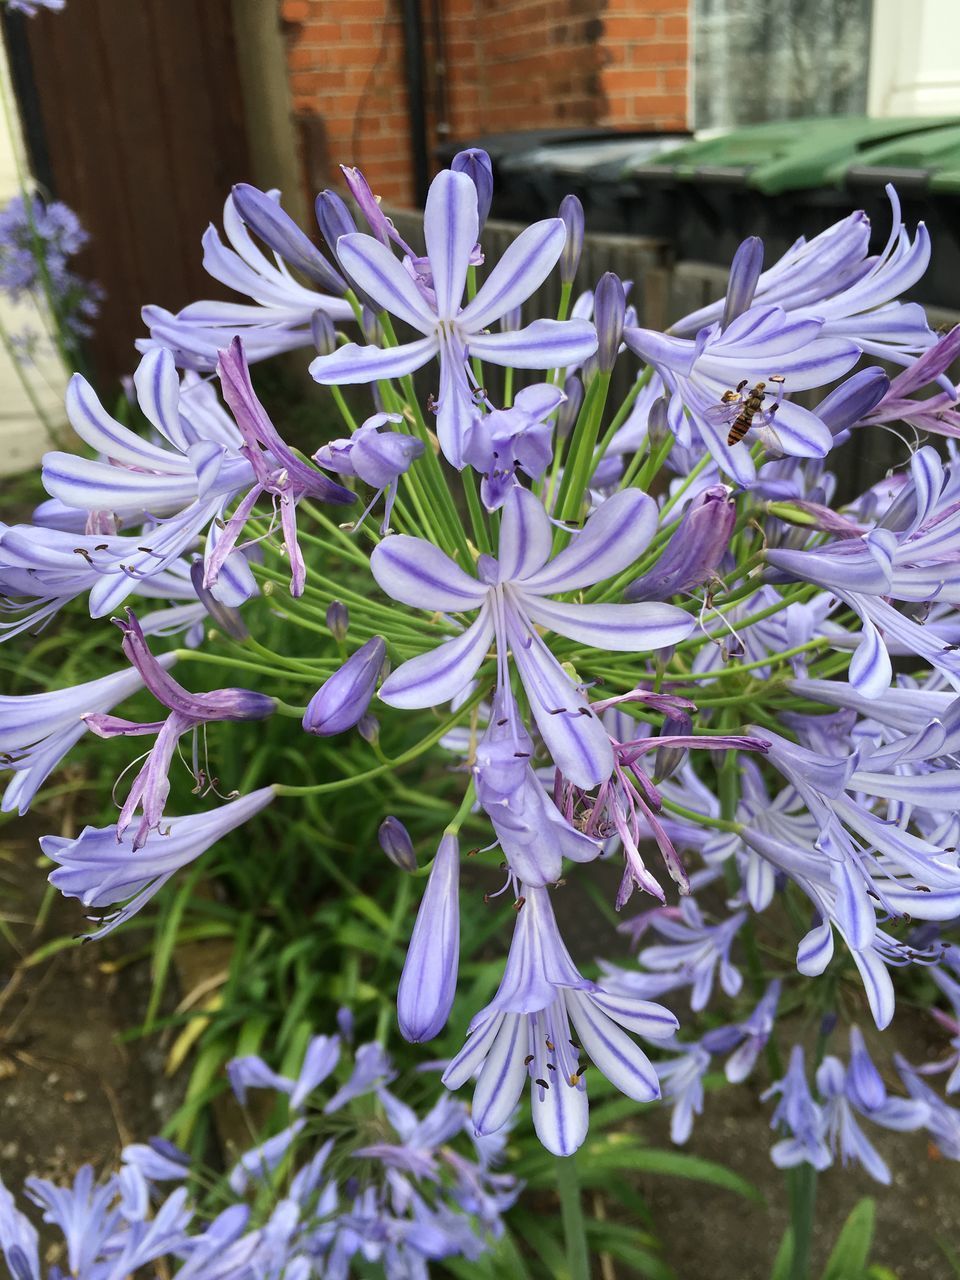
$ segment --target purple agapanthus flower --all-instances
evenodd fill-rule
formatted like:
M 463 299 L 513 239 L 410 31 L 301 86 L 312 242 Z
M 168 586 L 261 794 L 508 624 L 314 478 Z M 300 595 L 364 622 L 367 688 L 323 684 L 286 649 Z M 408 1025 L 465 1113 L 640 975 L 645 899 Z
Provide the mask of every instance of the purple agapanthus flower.
M 771 1158 L 779 1169 L 791 1168 L 806 1162 L 821 1172 L 832 1163 L 831 1153 L 826 1141 L 826 1123 L 823 1110 L 814 1100 L 807 1081 L 803 1047 L 796 1044 L 791 1051 L 789 1066 L 785 1077 L 772 1085 L 763 1096 L 764 1100 L 774 1096 L 780 1096 L 770 1126 L 783 1130 L 787 1135 L 775 1144 L 771 1151 Z
M 455 998 L 459 959 L 460 922 L 459 913 L 459 843 L 456 835 L 446 834 L 442 839 L 433 864 L 414 927 L 400 980 L 397 999 L 398 1020 L 404 1039 L 417 1043 L 432 1039 L 441 1031 L 447 1020 Z
M 344 283 L 327 263 L 323 274 L 315 260 L 311 282 L 320 284 L 319 290 L 297 282 L 282 257 L 282 242 L 277 236 L 272 260 L 256 244 L 238 208 L 236 194 L 231 194 L 224 204 L 223 227 L 231 247 L 226 247 L 212 224 L 203 235 L 203 265 L 211 277 L 251 302 L 202 301 L 190 304 L 175 315 L 157 306 L 145 306 L 142 314 L 151 336 L 136 343 L 141 352 L 160 346 L 174 351 L 181 366 L 202 371 L 215 370 L 220 353 L 239 334 L 249 359 L 255 362 L 282 352 L 312 346 L 311 319 L 318 310 L 338 321 L 354 319 L 349 303 L 331 293 L 331 288 L 340 292 Z M 259 196 L 276 204 L 275 220 L 285 220 L 287 243 L 297 242 L 297 270 L 303 270 L 305 250 L 301 241 L 311 243 L 279 207 L 279 192 Z
M 664 1100 L 671 1108 L 670 1138 L 677 1145 L 684 1145 L 691 1136 L 695 1117 L 702 1114 L 704 1101 L 704 1077 L 709 1069 L 712 1055 L 700 1044 L 672 1046 L 682 1051 L 671 1058 L 657 1061 L 656 1069 L 662 1088 Z
M 143 676 L 135 669 L 121 671 L 71 687 L 37 694 L 0 697 L 0 771 L 10 769 L 14 775 L 6 787 L 0 808 L 3 812 L 18 811 L 21 815 L 27 811 L 38 789 L 89 727 L 85 717 L 90 714 L 108 712 L 117 704 L 144 687 Z M 174 655 L 166 654 L 155 660 L 165 672 L 174 664 Z
M 100 828 L 87 827 L 74 839 L 52 835 L 41 838 L 41 850 L 58 865 L 48 880 L 66 896 L 78 898 L 85 907 L 98 909 L 121 903 L 89 937 L 97 940 L 134 916 L 159 890 L 171 876 L 203 854 L 212 844 L 250 819 L 274 799 L 274 788 L 268 786 L 214 809 L 195 815 L 170 818 L 160 834 L 145 848 L 136 853 L 128 834 L 118 838 L 115 826 Z
M 241 340 L 236 337 L 227 349 L 221 352 L 217 367 L 225 400 L 232 412 L 244 441 L 241 451 L 253 467 L 255 483 L 230 516 L 206 565 L 205 586 L 215 582 L 220 567 L 235 546 L 244 526 L 260 496 L 266 492 L 279 507 L 284 544 L 291 566 L 291 595 L 302 595 L 306 577 L 306 566 L 297 540 L 296 505 L 302 498 L 309 497 L 324 502 L 347 504 L 355 502 L 355 496 L 301 460 L 281 438 L 254 392 Z
M 341 1047 L 339 1037 L 321 1035 L 311 1038 L 296 1079 L 281 1075 L 272 1070 L 260 1056 L 250 1055 L 233 1059 L 228 1063 L 227 1070 L 233 1092 L 241 1104 L 245 1104 L 248 1089 L 271 1089 L 288 1095 L 290 1108 L 294 1112 L 300 1111 L 310 1096 L 336 1069 L 340 1056 Z
M 573 1032 L 591 1065 L 630 1098 L 644 1102 L 660 1096 L 656 1070 L 626 1031 L 654 1039 L 668 1038 L 677 1030 L 677 1021 L 669 1011 L 646 1000 L 611 993 L 580 975 L 561 939 L 547 889 L 523 885 L 517 922 L 503 978 L 495 998 L 471 1020 L 468 1042 L 446 1069 L 442 1081 L 454 1090 L 479 1072 L 470 1114 L 479 1134 L 495 1132 L 509 1121 L 527 1078 L 530 1082 L 534 1124 L 541 1142 L 556 1155 L 570 1155 L 582 1144 L 589 1126 L 584 1065 Z
M 828 428 L 813 412 L 782 396 L 837 380 L 855 364 L 861 352 L 848 337 L 823 337 L 824 321 L 791 314 L 776 306 L 762 306 L 744 313 L 722 330 L 718 324 L 702 329 L 692 341 L 629 325 L 623 331 L 627 346 L 657 371 L 669 394 L 668 423 L 680 446 L 689 446 L 695 430 L 722 472 L 749 486 L 757 474 L 749 447 L 727 444 L 731 419 L 718 416 L 726 394 L 745 384 L 764 382 L 771 391 L 777 377 L 781 393 L 776 401 L 775 444 L 777 451 L 793 456 L 818 458 L 827 455 L 834 441 Z
M 564 392 L 551 384 L 543 383 L 525 388 L 518 393 L 510 409 L 497 409 L 473 419 L 463 450 L 464 461 L 482 475 L 481 498 L 488 511 L 494 511 L 502 506 L 510 489 L 518 483 L 517 472 L 522 472 L 533 480 L 539 480 L 546 470 L 553 456 L 552 441 L 554 426 L 548 419 L 565 400 Z
M 902 222 L 900 203 L 892 184 L 885 189 L 891 204 L 892 225 L 887 242 L 880 255 L 869 257 L 870 219 L 859 210 L 808 241 L 802 236 L 780 260 L 759 276 L 756 272 L 756 246 L 748 244 L 735 282 L 737 297 L 734 309 L 740 314 L 775 304 L 797 318 L 814 318 L 822 322 L 822 337 L 851 338 L 863 352 L 908 365 L 914 355 L 925 350 L 935 342 L 922 305 L 897 301 L 899 296 L 917 284 L 929 265 L 931 248 L 926 225 L 919 223 L 913 242 Z M 730 295 L 684 318 L 673 327 L 673 332 L 691 335 L 729 315 Z
M 169 791 L 168 771 L 180 739 L 187 732 L 194 732 L 193 768 L 198 789 L 204 791 L 215 784 L 200 761 L 195 730 L 209 722 L 259 720 L 274 714 L 276 699 L 249 690 L 233 688 L 198 694 L 190 693 L 174 680 L 149 650 L 135 614 L 128 609 L 126 620 L 115 620 L 123 634 L 122 650 L 147 688 L 170 712 L 165 720 L 145 723 L 135 723 L 101 712 L 93 712 L 83 717 L 87 727 L 100 737 L 156 735 L 156 742 L 132 785 L 117 822 L 116 831 L 118 840 L 122 837 L 138 808 L 142 808 L 142 817 L 132 839 L 132 848 L 136 852 L 145 844 L 151 832 L 159 828 Z
M 507 251 L 466 307 L 460 309 L 468 270 L 479 230 L 477 187 L 466 174 L 443 170 L 433 181 L 425 204 L 424 225 L 433 295 L 429 298 L 389 249 L 376 238 L 360 234 L 342 236 L 337 243 L 337 255 L 345 270 L 376 303 L 414 328 L 422 337 L 412 343 L 390 348 L 349 344 L 328 356 L 317 357 L 309 368 L 319 383 L 364 383 L 411 373 L 439 354 L 441 365 L 436 425 L 442 450 L 452 465 L 463 467 L 466 435 L 477 412 L 466 361 L 474 358 L 519 368 L 553 368 L 578 363 L 596 349 L 596 334 L 589 322 L 539 320 L 516 332 L 489 334 L 490 325 L 528 298 L 543 282 L 562 254 L 566 233 L 561 219 L 549 219 L 527 228 Z
M 423 453 L 425 447 L 422 441 L 412 436 L 389 429 L 381 430 L 388 423 L 402 422 L 402 415 L 381 413 L 366 419 L 351 437 L 332 441 L 322 446 L 313 456 L 319 466 L 342 475 L 355 476 L 377 490 L 365 512 L 358 518 L 355 527 L 359 525 L 382 494 L 387 494 L 380 532 L 388 533 L 390 519 L 399 484 L 399 479 Z
M 823 1100 L 824 1126 L 825 1135 L 835 1156 L 839 1156 L 843 1166 L 857 1162 L 878 1182 L 889 1186 L 891 1179 L 890 1170 L 860 1126 L 858 1116 L 884 1128 L 899 1131 L 914 1131 L 925 1126 L 929 1117 L 929 1109 L 923 1100 L 901 1098 L 890 1095 L 866 1048 L 858 1027 L 851 1029 L 851 1057 L 847 1068 L 835 1056 L 827 1056 L 817 1070 L 817 1088 Z
M 480 612 L 476 622 L 441 648 L 403 663 L 383 684 L 379 696 L 390 705 L 409 708 L 433 706 L 451 700 L 474 678 L 495 639 L 498 665 L 497 688 L 505 693 L 509 682 L 507 654 L 511 652 L 541 734 L 556 764 L 574 784 L 592 788 L 609 776 L 614 764 L 613 748 L 602 723 L 546 646 L 537 625 L 596 648 L 634 652 L 655 649 L 679 642 L 691 632 L 695 621 L 675 606 L 653 602 L 624 605 L 560 603 L 548 598 L 605 580 L 634 562 L 656 530 L 656 507 L 651 499 L 636 490 L 621 491 L 597 508 L 567 548 L 551 559 L 553 530 L 542 504 L 531 492 L 516 487 L 504 503 L 497 561 L 486 555 L 478 562 L 479 579 L 470 576 L 431 543 L 404 535 L 387 538 L 372 552 L 371 569 L 381 588 L 395 600 L 432 612 Z

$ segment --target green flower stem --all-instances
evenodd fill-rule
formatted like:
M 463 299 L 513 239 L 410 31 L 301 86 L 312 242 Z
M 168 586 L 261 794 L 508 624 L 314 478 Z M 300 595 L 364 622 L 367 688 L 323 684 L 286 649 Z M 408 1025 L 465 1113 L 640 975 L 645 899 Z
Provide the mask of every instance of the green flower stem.
M 21 361 L 18 357 L 5 326 L 0 322 L 0 344 L 4 348 L 34 412 L 42 424 L 46 433 L 52 441 L 57 442 L 58 436 L 49 417 L 43 407 Z
M 475 545 L 481 553 L 492 553 L 492 544 L 484 511 L 480 502 L 474 473 L 471 468 L 467 468 L 460 474 L 467 503 Z
M 410 763 L 426 752 L 463 720 L 466 716 L 483 698 L 487 692 L 486 686 L 482 685 L 469 700 L 462 704 L 456 713 L 444 721 L 412 747 L 389 761 L 365 772 L 331 782 L 301 786 L 278 783 L 273 785 L 277 795 L 294 796 L 331 793 L 364 784 L 386 772 Z
M 566 1246 L 568 1280 L 590 1280 L 591 1268 L 580 1184 L 574 1155 L 566 1157 L 557 1157 L 554 1164 Z
M 306 705 L 300 706 L 289 704 L 280 699 L 275 699 L 276 707 L 276 713 L 280 715 L 301 720 L 306 712 L 307 708 Z
M 657 446 L 653 448 L 648 438 L 648 446 L 646 451 L 635 455 L 627 469 L 621 482 L 621 488 L 636 487 L 646 491 L 652 480 L 658 473 L 666 460 L 675 442 L 671 434 Z
M 708 452 L 695 464 L 686 477 L 672 494 L 667 497 L 661 512 L 661 518 L 673 509 L 694 482 L 707 468 L 712 460 Z
M 570 438 L 568 455 L 557 497 L 555 513 L 560 520 L 574 520 L 578 518 L 593 468 L 594 453 L 598 438 L 600 423 L 608 394 L 611 377 L 610 373 L 598 373 L 590 384 L 575 428 Z M 558 529 L 556 542 L 564 537 L 564 532 Z
M 318 678 L 322 680 L 334 670 L 332 666 L 324 675 L 318 664 L 312 673 L 278 669 L 221 654 L 213 654 L 195 650 L 181 648 L 173 651 L 178 662 L 192 662 L 231 667 L 238 670 L 247 670 L 270 679 L 281 679 L 315 684 Z
M 330 389 L 334 400 L 345 424 L 352 434 L 357 430 L 358 424 L 353 414 L 347 405 L 344 397 L 339 387 L 335 385 L 330 385 Z
M 664 809 L 695 824 L 726 832 L 739 832 L 742 824 L 722 818 L 714 818 L 689 809 L 680 805 L 664 796 L 661 796 L 662 805 Z
M 811 1249 L 817 1186 L 817 1171 L 811 1164 L 803 1163 L 787 1171 L 787 1182 L 789 1195 L 793 1244 L 790 1272 L 790 1280 L 808 1280 L 810 1273 Z
M 592 473 L 605 456 L 610 443 L 617 432 L 626 420 L 641 389 L 649 382 L 653 370 L 648 365 L 641 373 L 628 392 L 601 440 L 595 452 Z
M 561 291 L 557 315 L 559 322 L 568 319 L 573 287 L 573 282 L 564 282 L 561 286 Z M 559 369 L 556 374 L 559 376 Z
M 475 798 L 475 785 L 472 776 L 468 785 L 458 810 L 445 829 L 445 834 L 458 835 L 464 822 L 470 814 Z

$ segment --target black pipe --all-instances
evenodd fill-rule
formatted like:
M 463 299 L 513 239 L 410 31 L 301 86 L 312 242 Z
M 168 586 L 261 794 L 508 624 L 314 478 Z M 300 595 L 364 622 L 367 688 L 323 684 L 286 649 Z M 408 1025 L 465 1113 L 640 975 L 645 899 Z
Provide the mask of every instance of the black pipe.
M 435 131 L 438 147 L 449 139 L 450 132 L 448 94 L 447 87 L 448 71 L 446 55 L 445 35 L 442 14 L 442 0 L 432 0 L 431 12 L 434 53 L 434 103 Z
M 27 26 L 29 19 L 21 12 L 11 10 L 4 4 L 0 10 L 0 21 L 8 62 L 14 97 L 17 107 L 26 150 L 28 167 L 43 193 L 49 197 L 57 194 L 47 141 L 40 98 L 34 77 L 28 39 Z
M 404 35 L 404 57 L 410 127 L 411 151 L 415 196 L 418 204 L 423 205 L 426 199 L 430 176 L 424 89 L 424 52 L 423 27 L 420 0 L 402 0 Z

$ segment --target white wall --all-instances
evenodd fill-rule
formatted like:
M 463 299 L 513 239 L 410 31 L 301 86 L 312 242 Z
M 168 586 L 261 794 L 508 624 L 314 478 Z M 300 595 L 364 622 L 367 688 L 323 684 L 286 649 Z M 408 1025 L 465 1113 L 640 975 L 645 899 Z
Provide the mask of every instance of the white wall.
M 960 0 L 874 0 L 868 100 L 869 115 L 877 117 L 960 114 Z
M 43 452 L 52 446 L 50 436 L 33 406 L 9 354 L 0 345 L 0 475 L 9 475 L 24 471 L 36 465 Z M 62 399 L 68 374 L 55 354 L 43 354 L 25 371 L 45 416 L 56 433 L 66 425 Z M 0 114 L 0 207 L 18 193 L 17 159 L 24 154 L 21 136 L 11 139 L 9 130 Z M 27 302 L 15 305 L 0 294 L 0 322 L 7 333 L 13 334 L 24 331 L 46 332 L 43 318 L 34 304 Z M 13 98 L 5 50 L 0 41 L 0 89 L 8 105 L 7 119 L 14 120 Z

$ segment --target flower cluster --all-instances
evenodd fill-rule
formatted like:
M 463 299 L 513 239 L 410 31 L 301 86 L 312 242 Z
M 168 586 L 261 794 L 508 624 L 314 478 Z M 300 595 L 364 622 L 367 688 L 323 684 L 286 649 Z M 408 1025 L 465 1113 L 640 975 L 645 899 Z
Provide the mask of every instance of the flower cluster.
M 98 313 L 101 294 L 99 287 L 85 280 L 73 270 L 69 262 L 87 243 L 88 237 L 75 213 L 61 201 L 44 201 L 37 195 L 26 196 L 13 197 L 0 213 L 0 291 L 15 302 L 28 295 L 50 306 L 60 330 L 72 341 L 90 335 L 92 321 Z M 49 8 L 63 7 L 50 2 Z M 30 7 L 25 10 L 32 17 Z
M 237 186 L 204 246 L 207 270 L 240 301 L 191 303 L 176 315 L 148 306 L 135 387 L 149 436 L 114 420 L 82 377 L 68 391 L 70 421 L 95 457 L 55 451 L 44 459 L 45 502 L 30 525 L 0 526 L 0 583 L 9 600 L 8 636 L 35 628 L 83 595 L 95 620 L 134 600 L 121 629 L 132 672 L 113 673 L 85 688 L 15 698 L 1 739 L 14 775 L 5 803 L 23 808 L 82 732 L 157 735 L 113 826 L 44 840 L 56 885 L 91 908 L 112 907 L 97 933 L 129 920 L 173 873 L 272 801 L 357 785 L 335 766 L 301 786 L 278 780 L 199 814 L 165 817 L 175 743 L 216 723 L 292 714 L 315 739 L 356 732 L 371 751 L 370 776 L 430 765 L 449 802 L 398 985 L 398 1028 L 414 1044 L 440 1036 L 456 1003 L 462 939 L 461 834 L 471 827 L 479 865 L 501 876 L 487 901 L 511 904 L 512 934 L 496 993 L 472 1014 L 465 1043 L 451 1043 L 442 1079 L 451 1090 L 474 1082 L 470 1124 L 481 1142 L 497 1140 L 529 1085 L 534 1129 L 550 1152 L 568 1156 L 586 1139 L 588 1082 L 599 1074 L 638 1104 L 668 1097 L 677 1140 L 688 1137 L 712 1058 L 723 1054 L 731 1082 L 778 1058 L 776 1009 L 812 1003 L 826 1017 L 852 1008 L 885 1029 L 895 1014 L 895 973 L 928 968 L 942 988 L 950 927 L 960 916 L 960 464 L 956 386 L 949 377 L 960 335 L 935 335 L 919 305 L 900 301 L 930 262 L 927 231 L 908 232 L 891 189 L 892 230 L 881 253 L 871 254 L 869 221 L 855 213 L 764 269 L 762 244 L 748 239 L 735 256 L 725 297 L 661 333 L 644 326 L 612 274 L 574 301 L 584 224 L 576 203 L 522 231 L 495 263 L 483 251 L 492 177 L 488 158 L 470 151 L 434 178 L 425 207 L 422 254 L 405 242 L 356 169 L 344 171 L 365 229 L 336 192 L 317 198 L 327 257 L 283 211 L 278 193 Z M 856 1032 L 849 1065 L 824 1057 L 810 1089 L 797 1051 L 777 1089 L 778 1163 L 854 1158 L 884 1174 L 859 1121 L 947 1132 L 920 1071 L 901 1071 L 913 1103 L 888 1095 Z M 302 451 L 274 422 L 254 387 L 250 365 L 298 349 L 344 425 Z M 638 956 L 574 957 L 563 937 L 564 909 L 600 858 L 619 867 L 616 910 L 637 899 L 641 914 L 623 923 Z M 837 501 L 836 457 L 845 440 L 894 420 L 946 440 L 910 448 L 886 479 L 848 502 Z M 267 687 L 190 692 L 167 669 L 190 665 L 190 647 L 154 657 L 146 638 L 179 629 Z M 252 637 L 268 596 L 285 625 L 328 647 L 311 663 Z M 688 1012 L 660 1003 L 687 994 L 694 1015 L 716 1000 L 751 1000 L 698 1039 L 680 1027 Z M 417 869 L 415 842 L 394 816 L 384 817 L 380 844 L 400 874 Z M 117 719 L 114 704 L 144 686 L 169 713 L 153 723 Z M 555 269 L 562 285 L 558 312 L 524 322 L 523 312 Z M 308 705 L 293 707 L 276 687 L 285 670 L 316 678 Z M 637 374 L 624 404 L 607 407 L 616 365 Z M 767 930 L 784 962 L 764 975 L 757 938 Z M 212 790 L 212 772 L 196 745 L 191 773 L 199 790 Z M 379 740 L 404 723 L 394 757 Z M 201 374 L 217 371 L 223 404 Z M 903 368 L 892 381 L 875 359 Z
M 291 1120 L 278 1134 L 239 1156 L 209 1211 L 193 1198 L 195 1173 L 188 1156 L 166 1140 L 155 1138 L 123 1148 L 121 1169 L 96 1182 L 92 1165 L 82 1166 L 71 1187 L 33 1176 L 26 1180 L 27 1197 L 63 1235 L 61 1258 L 69 1275 L 95 1280 L 131 1275 L 142 1267 L 171 1268 L 188 1280 L 252 1280 L 321 1277 L 346 1280 L 355 1260 L 381 1265 L 388 1280 L 427 1280 L 429 1261 L 449 1258 L 479 1259 L 503 1231 L 501 1215 L 513 1204 L 521 1188 L 512 1176 L 497 1171 L 503 1142 L 460 1139 L 469 1129 L 465 1107 L 445 1094 L 421 1116 L 389 1090 L 397 1072 L 379 1044 L 358 1045 L 348 1074 L 349 1051 L 337 1035 L 311 1039 L 297 1079 L 277 1075 L 260 1057 L 237 1058 L 227 1066 L 234 1092 L 243 1104 L 250 1089 L 269 1089 L 286 1098 Z M 37 1230 L 0 1182 L 0 1248 L 15 1280 L 42 1280 Z M 344 1082 L 322 1102 L 317 1092 L 338 1072 Z M 46 1274 L 52 1280 L 66 1273 L 56 1265 Z M 349 1032 L 350 1016 L 342 1012 L 340 1022 Z

